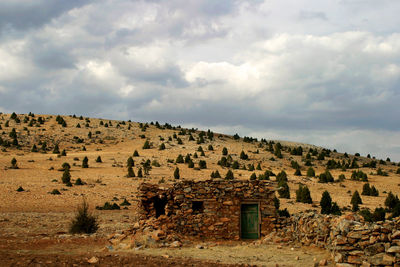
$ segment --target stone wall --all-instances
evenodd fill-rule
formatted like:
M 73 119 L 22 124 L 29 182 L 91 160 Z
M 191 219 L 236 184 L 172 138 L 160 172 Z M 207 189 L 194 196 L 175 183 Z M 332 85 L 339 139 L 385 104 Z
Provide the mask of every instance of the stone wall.
M 168 235 L 168 233 L 176 233 L 185 237 L 194 237 L 202 239 L 219 239 L 240 240 L 240 214 L 241 204 L 245 202 L 258 203 L 260 212 L 261 235 L 265 235 L 274 230 L 276 219 L 276 211 L 273 201 L 276 183 L 269 181 L 230 180 L 214 179 L 212 180 L 202 181 L 184 180 L 173 184 L 169 186 L 162 186 L 144 183 L 139 186 L 140 212 L 141 224 L 151 224 L 154 229 L 158 228 Z M 157 211 L 157 206 L 161 203 L 165 203 L 164 214 L 158 214 L 162 208 L 158 207 L 159 211 Z M 197 207 L 192 205 L 197 201 Z
M 320 215 L 313 212 L 295 215 L 290 218 L 281 218 L 278 223 L 276 235 L 280 237 L 282 242 L 289 241 L 297 241 L 304 245 L 314 245 L 325 248 L 331 251 L 334 259 L 338 266 L 400 266 L 400 218 L 383 222 L 371 223 L 363 222 L 361 218 L 356 215 L 339 216 L 341 217 Z

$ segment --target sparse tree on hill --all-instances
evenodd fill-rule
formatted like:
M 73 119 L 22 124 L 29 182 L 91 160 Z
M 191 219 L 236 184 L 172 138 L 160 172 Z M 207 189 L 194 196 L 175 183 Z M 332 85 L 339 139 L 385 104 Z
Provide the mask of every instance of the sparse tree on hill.
M 176 179 L 180 179 L 180 174 L 179 169 L 177 166 L 174 172 L 174 178 Z
M 234 175 L 232 171 L 230 170 L 228 170 L 225 177 L 226 180 L 233 180 L 234 179 Z
M 225 146 L 222 150 L 222 155 L 226 156 L 227 154 L 228 156 L 228 151 L 226 147 Z M 400 169 L 400 168 L 399 167 L 399 169 Z
M 332 206 L 332 200 L 328 191 L 324 191 L 322 195 L 321 201 L 320 202 L 321 210 L 321 214 L 330 214 Z
M 11 161 L 11 169 L 19 169 L 17 162 L 17 161 L 14 157 Z
M 130 177 L 135 177 L 135 174 L 133 169 L 132 166 L 129 166 L 128 168 L 128 172 L 127 177 L 132 178 Z
M 354 212 L 359 210 L 359 205 L 362 204 L 362 201 L 360 196 L 357 190 L 353 193 L 351 200 L 352 207 L 352 211 L 354 211 Z
M 100 157 L 99 155 L 96 159 L 97 164 L 98 163 L 102 163 L 101 155 Z
M 82 162 L 82 168 L 89 168 L 88 162 L 88 158 L 85 156 Z
M 283 180 L 278 183 L 279 190 L 278 191 L 279 195 L 281 198 L 285 198 L 290 199 L 290 192 L 289 187 L 286 181 Z

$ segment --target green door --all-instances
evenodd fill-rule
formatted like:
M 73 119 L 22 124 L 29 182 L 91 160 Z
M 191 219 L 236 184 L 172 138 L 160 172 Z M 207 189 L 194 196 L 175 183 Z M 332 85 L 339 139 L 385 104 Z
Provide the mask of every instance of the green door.
M 241 207 L 241 238 L 246 239 L 258 239 L 259 237 L 259 211 L 258 204 L 242 204 Z

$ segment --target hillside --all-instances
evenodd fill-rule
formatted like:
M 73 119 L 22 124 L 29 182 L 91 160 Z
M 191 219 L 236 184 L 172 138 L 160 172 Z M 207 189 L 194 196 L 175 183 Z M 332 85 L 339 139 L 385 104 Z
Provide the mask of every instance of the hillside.
M 328 191 L 341 208 L 350 209 L 351 194 L 357 189 L 361 195 L 364 182 L 350 179 L 354 170 L 360 170 L 366 174 L 369 183 L 379 191 L 379 196 L 362 196 L 363 203 L 360 207 L 374 208 L 382 205 L 389 190 L 396 194 L 400 193 L 396 163 L 386 161 L 345 154 L 309 145 L 300 147 L 297 143 L 259 140 L 247 137 L 232 136 L 194 129 L 184 129 L 167 124 L 145 123 L 88 118 L 73 116 L 0 114 L 1 133 L 0 184 L 0 211 L 5 212 L 50 211 L 55 212 L 72 211 L 85 194 L 92 205 L 101 206 L 107 201 L 111 203 L 126 199 L 130 202 L 134 202 L 137 185 L 142 181 L 161 182 L 169 183 L 174 181 L 174 170 L 179 167 L 180 179 L 209 179 L 212 173 L 218 171 L 223 179 L 228 171 L 232 170 L 235 179 L 249 179 L 254 172 L 257 178 L 275 180 L 275 175 L 284 170 L 287 174 L 290 191 L 290 199 L 281 198 L 281 208 L 287 208 L 291 213 L 309 209 L 319 210 L 319 203 L 323 191 Z M 295 193 L 299 184 L 308 185 L 314 204 L 295 203 Z M 79 177 L 85 185 L 66 186 L 60 181 L 63 173 L 60 169 L 65 162 L 69 163 L 72 185 Z M 319 183 L 318 175 L 324 172 L 328 165 L 335 182 Z M 127 161 L 130 156 L 134 161 L 133 171 L 136 177 L 128 178 Z M 311 166 L 315 171 L 316 177 L 307 177 L 307 171 Z M 187 163 L 189 158 L 193 165 L 186 163 L 176 163 L 179 154 Z M 81 168 L 83 157 L 88 157 L 88 168 Z M 18 169 L 11 168 L 11 162 L 14 157 L 17 161 Z M 48 194 L 55 189 L 59 190 L 61 195 Z M 337 182 L 340 174 L 345 176 L 344 180 Z M 140 168 L 143 174 L 142 178 L 137 177 Z M 20 185 L 25 192 L 16 192 Z M 269 171 L 270 177 L 264 177 L 265 171 Z M 279 145 L 282 157 L 276 152 Z M 302 175 L 294 175 L 297 168 Z M 223 148 L 227 148 L 227 153 L 223 156 Z M 67 156 L 60 156 L 64 149 Z M 207 166 L 198 166 L 201 161 Z M 144 149 L 146 141 L 150 147 Z M 102 162 L 95 162 L 99 156 Z M 135 150 L 139 156 L 133 156 Z

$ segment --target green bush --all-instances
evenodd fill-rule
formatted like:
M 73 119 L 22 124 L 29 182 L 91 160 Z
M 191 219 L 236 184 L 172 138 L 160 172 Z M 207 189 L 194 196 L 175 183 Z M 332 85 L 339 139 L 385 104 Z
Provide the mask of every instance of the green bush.
M 305 203 L 312 204 L 312 199 L 311 197 L 309 188 L 305 185 L 304 186 L 300 184 L 298 190 L 296 190 L 296 202 L 300 202 Z
M 134 161 L 132 157 L 129 157 L 127 160 L 127 167 L 129 168 L 130 167 L 134 167 L 135 163 L 134 165 Z
M 79 186 L 80 185 L 84 185 L 83 180 L 82 182 L 81 178 L 77 178 L 76 182 L 75 180 L 75 185 Z
M 17 161 L 14 157 L 11 161 L 11 169 L 19 169 L 17 162 Z
M 199 163 L 199 168 L 202 169 L 206 169 L 207 168 L 207 164 L 205 160 L 200 160 Z
M 142 148 L 145 149 L 150 149 L 150 144 L 148 140 L 146 140 Z
M 228 156 L 228 151 L 226 147 L 225 146 L 222 150 L 222 155 L 226 156 L 227 154 Z M 399 167 L 399 169 L 400 169 L 400 168 Z
M 276 180 L 279 184 L 279 182 L 283 181 L 287 182 L 288 180 L 287 175 L 285 171 L 281 171 L 276 177 Z
M 133 154 L 133 157 L 139 157 L 139 154 L 137 150 L 135 150 Z
M 50 193 L 50 194 L 57 195 L 61 195 L 60 191 L 57 189 L 53 189 Z
M 334 182 L 334 178 L 333 177 L 329 171 L 330 170 L 326 170 L 325 172 L 320 174 L 319 177 L 319 182 L 322 183 Z
M 62 182 L 65 184 L 67 184 L 71 182 L 71 176 L 69 170 L 69 168 L 66 169 L 65 168 L 62 176 Z
M 77 211 L 77 212 L 74 219 L 72 220 L 69 231 L 74 234 L 77 233 L 86 233 L 88 234 L 96 232 L 99 228 L 96 217 L 95 217 L 89 213 L 89 206 L 86 201 L 85 199 L 84 199 L 81 205 L 78 206 Z
M 96 159 L 97 164 L 98 163 L 102 163 L 101 155 L 100 157 L 99 155 Z

